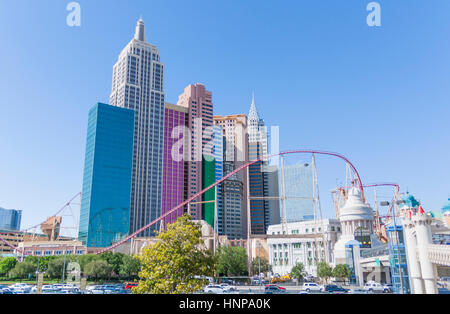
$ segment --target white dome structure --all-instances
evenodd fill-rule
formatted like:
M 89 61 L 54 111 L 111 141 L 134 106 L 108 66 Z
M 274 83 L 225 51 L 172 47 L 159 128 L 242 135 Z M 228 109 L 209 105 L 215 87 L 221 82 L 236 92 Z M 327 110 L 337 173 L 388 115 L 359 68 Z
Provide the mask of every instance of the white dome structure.
M 355 230 L 362 227 L 369 231 L 373 234 L 373 227 L 374 213 L 372 208 L 368 204 L 364 203 L 360 191 L 354 187 L 349 190 L 348 198 L 344 206 L 340 210 L 338 219 L 340 220 L 342 229 L 342 235 L 354 235 Z
M 341 227 L 342 233 L 339 239 L 334 246 L 334 264 L 345 264 L 346 260 L 346 245 L 351 241 L 357 240 L 355 234 L 355 233 L 369 235 L 373 235 L 373 227 L 374 213 L 372 208 L 363 201 L 360 191 L 355 186 L 349 190 L 347 201 L 344 206 L 339 210 L 339 219 L 341 223 Z

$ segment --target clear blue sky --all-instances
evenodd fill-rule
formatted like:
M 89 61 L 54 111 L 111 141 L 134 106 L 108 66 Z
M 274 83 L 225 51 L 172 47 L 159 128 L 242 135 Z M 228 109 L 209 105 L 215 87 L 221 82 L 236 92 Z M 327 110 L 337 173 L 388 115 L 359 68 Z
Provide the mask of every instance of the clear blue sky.
M 148 40 L 159 47 L 165 67 L 165 89 L 167 101 L 174 102 L 187 84 L 202 82 L 213 92 L 215 114 L 247 113 L 251 100 L 251 92 L 255 91 L 258 109 L 268 125 L 280 125 L 281 149 L 312 148 L 341 152 L 353 161 L 361 174 L 363 182 L 395 181 L 420 199 L 426 209 L 440 209 L 450 195 L 450 0 L 412 0 L 380 1 L 382 9 L 382 26 L 376 29 L 366 26 L 368 0 L 289 1 L 221 0 L 152 0 L 132 1 L 80 0 L 82 17 L 80 29 L 66 26 L 67 0 L 20 1 L 0 0 L 0 206 L 24 210 L 22 226 L 27 227 L 51 215 L 81 189 L 88 110 L 97 101 L 108 103 L 111 86 L 112 67 L 122 49 L 132 38 L 137 20 L 142 15 L 146 23 Z M 332 213 L 329 190 L 346 177 L 344 163 L 321 156 L 318 160 L 321 194 L 325 212 Z M 379 193 L 389 196 L 389 189 Z

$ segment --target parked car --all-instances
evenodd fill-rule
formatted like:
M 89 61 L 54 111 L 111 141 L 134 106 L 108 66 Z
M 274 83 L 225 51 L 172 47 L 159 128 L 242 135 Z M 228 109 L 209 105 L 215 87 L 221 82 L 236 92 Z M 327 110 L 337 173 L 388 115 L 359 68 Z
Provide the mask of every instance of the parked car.
M 318 284 L 310 282 L 305 282 L 300 290 L 308 292 L 311 291 L 321 291 L 321 287 Z
M 276 285 L 266 285 L 265 290 L 265 294 L 283 294 L 287 292 L 286 289 L 286 288 Z
M 9 286 L 8 288 L 13 290 L 16 291 L 25 291 L 25 293 L 29 293 L 31 290 L 33 286 L 23 283 L 16 283 L 14 284 Z
M 251 284 L 254 285 L 264 285 L 268 283 L 268 281 L 264 279 L 260 279 L 256 278 L 257 279 L 252 279 L 252 280 Z
M 11 289 L 2 287 L 1 289 L 0 287 L 0 294 L 13 294 L 13 291 Z
M 384 289 L 384 292 L 393 292 L 393 288 L 392 284 L 385 284 L 383 285 Z
M 86 293 L 91 294 L 105 294 L 105 292 L 102 286 L 100 285 L 94 285 L 96 286 L 91 286 L 87 287 L 86 292 Z
M 236 287 L 231 285 L 227 283 L 223 283 L 219 285 L 221 286 L 223 290 L 232 291 L 237 291 L 237 288 Z
M 126 284 L 124 288 L 124 289 L 129 290 L 127 289 L 132 289 L 133 287 L 137 287 L 138 285 L 138 283 L 134 282 L 130 282 Z
M 389 292 L 389 289 L 384 287 L 383 285 L 374 281 L 368 281 L 364 286 L 364 290 L 376 292 L 385 292 L 385 293 Z
M 213 294 L 222 294 L 227 291 L 222 286 L 218 285 L 211 285 L 213 284 L 206 286 L 203 291 L 204 293 Z
M 332 285 L 333 284 L 329 285 L 324 285 L 322 289 L 323 292 L 336 293 L 336 294 L 341 293 L 346 293 L 350 290 L 341 287 L 337 285 Z

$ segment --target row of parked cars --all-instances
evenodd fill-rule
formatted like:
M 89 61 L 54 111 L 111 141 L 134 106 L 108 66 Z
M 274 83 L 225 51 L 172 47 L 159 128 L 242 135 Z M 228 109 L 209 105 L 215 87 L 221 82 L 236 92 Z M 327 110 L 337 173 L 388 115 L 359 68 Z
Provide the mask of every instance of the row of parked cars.
M 79 286 L 72 284 L 62 284 L 42 285 L 42 294 L 130 294 L 133 287 L 137 286 L 137 283 L 129 283 L 125 285 L 121 284 L 91 285 L 87 287 L 86 286 L 86 290 L 82 291 Z M 31 285 L 23 283 L 18 283 L 8 286 L 0 286 L 0 294 L 34 294 L 38 291 L 36 285 Z
M 309 282 L 304 283 L 301 289 L 302 292 L 309 292 L 314 291 L 318 292 L 341 293 L 358 293 L 356 294 L 365 293 L 391 293 L 393 290 L 392 285 L 386 284 L 381 284 L 374 281 L 369 281 L 361 288 L 351 289 L 347 289 L 340 286 L 336 284 L 318 285 L 317 283 Z
M 42 285 L 42 294 L 81 294 L 80 288 L 75 285 L 71 284 L 56 284 L 52 285 Z M 23 283 L 17 283 L 7 286 L 0 286 L 0 294 L 35 294 L 37 291 L 37 285 L 31 285 Z
M 237 293 L 237 289 L 236 286 L 231 285 L 228 283 L 226 283 L 216 284 L 211 283 L 203 289 L 203 293 L 210 294 L 226 294 Z
M 300 292 L 302 294 L 315 293 L 313 292 L 322 293 L 345 294 L 363 294 L 374 293 L 379 292 L 388 293 L 392 292 L 392 285 L 382 285 L 378 283 L 374 282 L 369 282 L 362 288 L 350 289 L 344 288 L 336 284 L 319 285 L 313 282 L 305 282 L 302 286 Z M 265 294 L 282 294 L 287 293 L 286 288 L 274 284 L 270 284 L 265 286 Z

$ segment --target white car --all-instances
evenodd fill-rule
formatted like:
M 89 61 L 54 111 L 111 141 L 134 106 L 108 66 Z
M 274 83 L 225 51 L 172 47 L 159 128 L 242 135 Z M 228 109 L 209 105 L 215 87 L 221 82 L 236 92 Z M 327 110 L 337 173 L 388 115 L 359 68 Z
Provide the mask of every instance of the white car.
M 203 289 L 204 293 L 215 294 L 224 294 L 222 293 L 227 292 L 222 286 L 218 285 L 209 285 Z
M 383 291 L 386 292 L 393 292 L 393 285 L 391 284 L 384 284 L 383 286 L 385 290 Z
M 389 288 L 386 287 L 381 284 L 374 281 L 368 281 L 364 286 L 364 290 L 368 291 L 379 292 L 384 292 L 386 293 L 390 291 Z
M 220 285 L 224 291 L 237 291 L 237 288 L 234 286 L 230 285 L 226 283 L 224 283 L 220 284 Z
M 309 292 L 310 291 L 321 291 L 321 286 L 318 285 L 318 284 L 310 282 L 305 282 L 307 283 L 304 283 L 301 289 L 303 291 Z
M 88 286 L 86 289 L 86 293 L 91 294 L 105 294 L 105 291 L 101 285 L 97 285 L 93 286 Z

